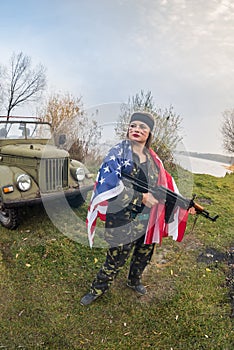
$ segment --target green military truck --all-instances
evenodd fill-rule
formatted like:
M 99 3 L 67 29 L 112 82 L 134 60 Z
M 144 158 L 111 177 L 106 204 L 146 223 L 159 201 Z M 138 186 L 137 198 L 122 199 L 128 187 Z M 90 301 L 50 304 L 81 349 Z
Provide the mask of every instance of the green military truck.
M 60 196 L 65 196 L 69 204 L 77 207 L 83 203 L 86 197 L 88 191 L 92 189 L 93 185 L 92 175 L 82 163 L 76 160 L 71 159 L 68 152 L 61 147 L 65 140 L 65 135 L 60 135 L 58 148 L 55 144 L 54 138 L 52 134 L 51 125 L 38 119 L 13 117 L 0 117 L 0 223 L 5 227 L 9 229 L 15 229 L 19 224 L 20 220 L 19 207 L 32 205 L 49 200 L 59 200 Z

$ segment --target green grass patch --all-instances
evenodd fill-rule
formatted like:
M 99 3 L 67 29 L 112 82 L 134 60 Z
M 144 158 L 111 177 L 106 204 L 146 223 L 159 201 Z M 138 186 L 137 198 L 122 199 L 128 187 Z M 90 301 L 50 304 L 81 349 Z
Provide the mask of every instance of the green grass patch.
M 169 239 L 164 241 L 162 247 L 157 247 L 152 262 L 145 272 L 143 281 L 148 290 L 147 295 L 139 297 L 126 287 L 126 280 L 128 265 L 124 267 L 108 293 L 88 307 L 82 307 L 79 302 L 105 258 L 105 249 L 88 247 L 75 241 L 64 235 L 52 224 L 42 207 L 23 210 L 23 222 L 17 230 L 9 231 L 0 227 L 1 240 L 0 247 L 0 274 L 1 278 L 0 299 L 0 348 L 5 349 L 144 349 L 150 348 L 159 350 L 202 349 L 232 350 L 234 342 L 233 321 L 230 317 L 231 309 L 230 291 L 225 279 L 229 271 L 229 267 L 226 261 L 199 262 L 197 257 L 209 247 L 223 253 L 234 244 L 233 224 L 234 210 L 233 198 L 234 192 L 234 175 L 228 175 L 223 178 L 217 178 L 207 175 L 194 175 L 194 191 L 197 195 L 198 199 L 211 214 L 219 214 L 220 218 L 214 223 L 199 216 L 195 229 L 191 232 L 194 218 L 190 217 L 186 236 L 182 243 L 173 242 Z M 87 208 L 86 204 L 75 213 L 85 219 Z

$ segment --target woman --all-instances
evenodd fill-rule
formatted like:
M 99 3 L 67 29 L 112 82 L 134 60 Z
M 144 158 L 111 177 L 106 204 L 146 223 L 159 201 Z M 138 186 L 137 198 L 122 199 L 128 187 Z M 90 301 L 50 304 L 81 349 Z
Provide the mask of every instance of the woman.
M 163 236 L 173 235 L 174 239 L 181 240 L 186 226 L 187 212 L 179 209 L 180 213 L 175 221 L 170 224 L 165 222 L 165 205 L 157 200 L 148 190 L 148 186 L 162 185 L 175 191 L 175 185 L 172 178 L 165 170 L 160 160 L 150 147 L 154 125 L 154 120 L 151 114 L 143 112 L 134 112 L 131 117 L 126 139 L 112 149 L 104 160 L 97 177 L 96 187 L 93 193 L 87 219 L 90 243 L 92 246 L 94 229 L 97 217 L 105 218 L 105 238 L 110 247 L 106 255 L 106 260 L 92 283 L 90 291 L 81 299 L 81 305 L 88 305 L 106 292 L 132 252 L 127 286 L 143 296 L 147 291 L 141 282 L 141 278 L 144 270 L 150 261 L 154 250 L 155 242 L 160 243 Z

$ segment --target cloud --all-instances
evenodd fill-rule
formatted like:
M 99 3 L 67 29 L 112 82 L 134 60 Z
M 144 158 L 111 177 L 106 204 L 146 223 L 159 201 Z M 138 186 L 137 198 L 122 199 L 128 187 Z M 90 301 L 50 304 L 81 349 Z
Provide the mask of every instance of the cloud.
M 231 78 L 234 71 L 234 5 L 233 0 L 189 0 L 118 0 L 114 1 L 102 0 L 97 2 L 88 0 L 84 2 L 72 0 L 64 1 L 60 0 L 42 1 L 38 3 L 23 0 L 18 12 L 12 10 L 13 6 L 10 1 L 0 5 L 2 12 L 11 15 L 10 19 L 4 15 L 1 22 L 0 40 L 1 62 L 9 58 L 12 52 L 20 50 L 31 56 L 34 64 L 39 61 L 46 66 L 50 85 L 56 90 L 64 90 L 84 97 L 88 105 L 98 104 L 104 102 L 125 100 L 141 90 L 151 90 L 157 102 L 162 106 L 168 106 L 171 102 L 178 112 L 185 116 L 187 125 L 191 122 L 193 130 L 197 128 L 195 120 L 205 118 L 211 118 L 213 128 L 218 128 L 217 121 L 220 111 L 230 107 L 234 99 L 234 82 Z M 197 137 L 195 130 L 191 139 Z
M 214 7 L 213 11 L 210 12 L 209 17 L 212 21 L 219 19 L 221 16 L 225 21 L 230 20 L 234 19 L 233 18 L 233 15 L 234 5 L 232 0 L 222 0 L 219 2 L 214 1 Z

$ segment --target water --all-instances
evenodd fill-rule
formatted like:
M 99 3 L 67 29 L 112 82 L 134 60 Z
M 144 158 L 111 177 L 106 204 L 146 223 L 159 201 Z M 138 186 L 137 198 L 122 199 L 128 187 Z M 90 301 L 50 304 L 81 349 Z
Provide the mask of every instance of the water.
M 230 166 L 230 164 L 227 164 L 210 160 L 200 158 L 190 157 L 182 155 L 177 154 L 175 158 L 176 158 L 176 162 L 184 168 L 195 174 L 207 174 L 212 175 L 216 177 L 224 177 L 226 174 L 231 172 L 224 167 L 226 166 Z

